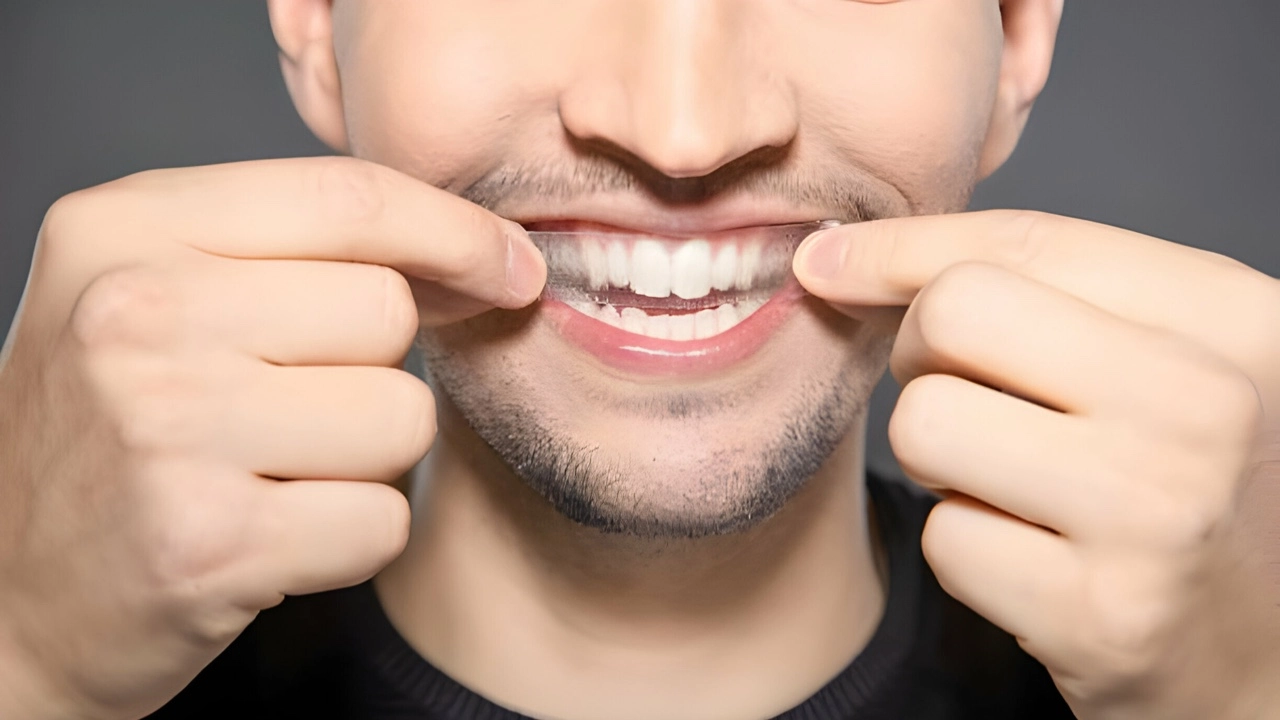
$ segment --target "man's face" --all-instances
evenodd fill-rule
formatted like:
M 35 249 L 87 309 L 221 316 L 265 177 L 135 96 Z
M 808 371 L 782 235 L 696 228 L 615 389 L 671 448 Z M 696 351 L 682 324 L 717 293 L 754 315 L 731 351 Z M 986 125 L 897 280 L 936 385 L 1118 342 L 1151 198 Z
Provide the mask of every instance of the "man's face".
M 622 273 L 662 287 L 681 246 L 710 235 L 711 263 L 732 244 L 741 275 L 748 242 L 735 228 L 833 218 L 847 221 L 964 209 L 974 183 L 996 96 L 1003 34 L 997 0 L 524 0 L 338 1 L 334 9 L 334 32 L 348 139 L 352 152 L 462 195 L 531 228 L 589 230 L 604 255 L 614 251 Z M 542 302 L 521 313 L 495 311 L 420 337 L 435 384 L 509 467 L 569 517 L 603 529 L 659 536 L 695 536 L 743 529 L 773 513 L 814 473 L 856 424 L 887 358 L 887 337 L 783 287 L 759 311 L 739 284 L 713 298 L 683 299 L 630 287 L 624 279 L 609 290 L 619 317 L 629 306 L 632 325 L 617 329 L 593 314 L 603 308 Z M 729 304 L 737 324 L 703 325 L 695 340 L 660 337 L 693 313 Z M 641 259 L 629 232 L 663 236 L 662 255 Z

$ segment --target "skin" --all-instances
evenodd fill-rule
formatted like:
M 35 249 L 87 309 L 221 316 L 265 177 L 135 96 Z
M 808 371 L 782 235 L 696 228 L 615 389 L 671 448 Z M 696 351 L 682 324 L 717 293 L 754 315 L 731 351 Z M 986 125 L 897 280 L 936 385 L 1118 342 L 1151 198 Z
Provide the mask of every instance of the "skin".
M 852 660 L 873 631 L 883 607 L 861 481 L 866 401 L 888 358 L 887 329 L 851 321 L 813 299 L 749 362 L 708 380 L 652 382 L 603 371 L 566 346 L 540 314 L 491 314 L 422 334 L 440 405 L 441 434 L 413 500 L 415 522 L 407 550 L 376 579 L 383 606 L 406 639 L 444 672 L 491 699 L 529 714 L 557 717 L 749 717 L 780 713 L 809 696 Z M 608 3 L 593 1 L 549 4 L 336 3 L 275 3 L 273 19 L 295 101 L 305 119 L 334 146 L 463 195 L 508 218 L 529 222 L 553 212 L 640 227 L 659 222 L 710 223 L 764 204 L 773 221 L 950 212 L 962 209 L 980 172 L 1004 159 L 1047 72 L 1058 11 L 1054 3 L 931 3 Z M 581 485 L 596 527 L 575 525 L 525 487 Z M 556 456 L 555 466 L 587 467 L 574 479 L 528 472 L 536 450 Z
M 170 698 L 262 609 L 289 595 L 349 585 L 371 577 L 396 627 L 430 660 L 476 691 L 528 713 L 560 717 L 761 717 L 797 704 L 859 652 L 883 610 L 883 574 L 861 487 L 866 395 L 886 364 L 907 387 L 890 428 L 895 451 L 912 477 L 949 494 L 926 527 L 925 552 L 945 588 L 1017 637 L 1048 666 L 1080 717 L 1262 717 L 1277 665 L 1277 593 L 1263 542 L 1273 502 L 1280 345 L 1276 281 L 1224 258 L 1101 226 L 1023 214 L 912 218 L 845 227 L 798 252 L 796 273 L 814 297 L 780 333 L 793 355 L 765 352 L 724 377 L 661 390 L 584 365 L 553 339 L 534 305 L 545 267 L 513 224 L 551 211 L 619 213 L 631 222 L 713 223 L 754 206 L 795 218 L 930 215 L 962 210 L 973 185 L 1007 158 L 1046 79 L 1061 4 L 1052 0 L 629 2 L 438 3 L 275 0 L 269 5 L 287 82 L 301 115 L 320 138 L 358 159 L 287 160 L 147 173 L 66 197 L 48 213 L 19 317 L 0 363 L 0 714 L 28 717 L 136 717 Z M 558 430 L 561 454 L 586 445 L 617 467 L 661 446 L 661 465 L 591 486 L 592 499 L 624 533 L 572 523 L 511 468 L 527 448 L 499 443 L 487 400 L 496 396 Z M 825 401 L 837 431 L 795 447 L 814 467 L 784 492 L 762 482 L 784 422 L 801 422 Z M 431 357 L 436 394 L 397 367 L 416 338 Z M 681 485 L 713 455 L 730 470 L 702 497 Z M 433 446 L 408 499 L 389 486 Z M 777 512 L 742 523 L 743 498 L 773 497 Z M 824 276 L 807 271 L 809 258 L 826 256 Z M 674 413 L 673 393 L 702 412 Z
M 1080 718 L 1278 717 L 1280 702 L 1275 686 L 1280 618 L 1280 548 L 1275 541 L 1280 491 L 1280 282 L 1229 258 L 1103 225 L 1033 213 L 995 212 L 873 223 L 812 238 L 797 252 L 796 271 L 806 287 L 856 317 L 903 313 L 889 368 L 904 387 L 888 431 L 896 455 L 912 478 L 949 496 L 933 510 L 923 535 L 924 554 L 946 590 L 1009 632 L 1048 667 Z

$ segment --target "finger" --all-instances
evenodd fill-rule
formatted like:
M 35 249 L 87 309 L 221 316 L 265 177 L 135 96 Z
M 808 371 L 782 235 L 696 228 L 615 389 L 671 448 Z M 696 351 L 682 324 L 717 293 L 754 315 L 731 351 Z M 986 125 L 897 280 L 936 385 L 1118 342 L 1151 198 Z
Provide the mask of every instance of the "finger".
M 234 258 L 344 261 L 384 265 L 503 308 L 521 308 L 537 298 L 545 278 L 545 263 L 521 227 L 463 199 L 391 169 L 352 158 L 299 158 L 237 163 L 193 169 L 154 171 L 133 176 L 104 189 L 116 215 L 130 219 L 123 227 L 130 233 L 172 238 L 207 253 Z
M 1116 481 L 1115 473 L 1107 464 L 1106 445 L 1098 436 L 1097 423 L 1050 410 L 951 375 L 923 375 L 904 387 L 889 422 L 888 435 L 895 456 L 909 478 L 928 488 L 970 496 L 1026 521 L 1071 537 L 1111 526 L 1109 520 L 1122 517 L 1140 502 L 1130 484 Z
M 214 258 L 177 278 L 174 283 L 190 301 L 191 321 L 248 355 L 280 365 L 361 365 L 399 367 L 421 327 L 444 324 L 471 316 L 488 307 L 433 284 L 407 279 L 398 271 L 379 265 L 315 261 L 271 260 L 248 261 Z
M 1258 330 L 1280 327 L 1280 283 L 1236 261 L 1217 254 L 1096 223 L 1027 211 L 989 211 L 956 215 L 902 218 L 847 225 L 825 230 L 806 241 L 796 253 L 795 272 L 801 283 L 812 293 L 837 305 L 904 305 L 947 268 L 966 261 L 979 261 L 1011 270 L 1081 298 L 1117 316 L 1185 335 L 1242 363 L 1261 356 L 1260 343 L 1280 344 L 1280 331 L 1268 336 Z M 1241 315 L 1242 307 L 1257 311 L 1251 318 Z
M 278 367 L 264 364 L 249 373 L 225 402 L 220 424 L 213 430 L 217 454 L 250 471 L 270 478 L 292 478 L 391 481 L 399 477 L 425 455 L 435 436 L 434 400 L 426 383 L 399 369 L 375 367 Z
M 1160 423 L 1171 409 L 1169 388 L 1178 387 L 1190 367 L 1187 354 L 1206 354 L 1184 339 L 1122 319 L 1062 291 L 1001 268 L 980 263 L 964 263 L 949 268 L 919 294 L 907 312 L 890 358 L 890 368 L 902 386 L 925 374 L 952 374 L 1064 412 L 1097 416 L 1110 415 L 1132 418 L 1136 411 Z
M 1037 649 L 1063 646 L 1074 626 L 1072 620 L 1083 565 L 1067 540 L 969 498 L 959 496 L 941 501 L 928 516 L 922 538 L 923 552 L 944 591 L 1023 642 L 1025 647 L 1045 661 Z
M 251 547 L 255 548 L 251 568 L 243 574 L 246 592 L 259 599 L 259 604 L 270 605 L 274 595 L 300 595 L 347 587 L 367 580 L 398 556 L 407 542 L 410 517 L 408 502 L 400 492 L 387 485 L 320 480 L 297 480 L 286 482 L 266 481 L 266 499 L 250 525 Z
M 407 280 L 398 272 L 387 267 L 355 263 L 279 260 L 248 261 L 214 258 L 180 274 L 174 281 L 186 303 L 186 322 L 254 358 L 280 365 L 361 365 L 399 367 L 419 329 L 419 314 Z

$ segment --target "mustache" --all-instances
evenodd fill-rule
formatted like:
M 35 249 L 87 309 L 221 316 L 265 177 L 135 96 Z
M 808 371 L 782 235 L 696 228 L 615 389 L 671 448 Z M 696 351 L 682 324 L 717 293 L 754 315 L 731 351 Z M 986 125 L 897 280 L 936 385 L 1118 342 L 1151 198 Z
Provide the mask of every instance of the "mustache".
M 661 205 L 677 208 L 703 204 L 717 197 L 734 195 L 780 199 L 797 206 L 822 208 L 830 213 L 829 217 L 852 223 L 902 215 L 905 198 L 893 196 L 883 182 L 875 182 L 867 172 L 857 167 L 828 165 L 802 168 L 786 162 L 783 148 L 762 148 L 703 175 L 692 177 L 671 177 L 641 162 L 598 153 L 542 160 L 527 160 L 499 164 L 457 192 L 461 197 L 499 214 L 503 205 L 556 204 L 587 197 L 612 194 L 642 194 Z

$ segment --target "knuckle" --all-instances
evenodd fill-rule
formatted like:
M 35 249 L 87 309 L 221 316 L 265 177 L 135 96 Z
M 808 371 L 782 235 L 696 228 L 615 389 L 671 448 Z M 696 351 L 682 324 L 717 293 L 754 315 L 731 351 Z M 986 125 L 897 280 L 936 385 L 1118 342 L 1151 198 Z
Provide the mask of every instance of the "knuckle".
M 1232 368 L 1220 377 L 1221 388 L 1218 395 L 1225 426 L 1229 439 L 1233 441 L 1243 439 L 1248 447 L 1261 434 L 1264 422 L 1264 408 L 1261 393 L 1257 386 L 1247 375 Z
M 183 624 L 188 635 L 197 641 L 211 647 L 221 648 L 231 643 L 248 625 L 256 614 L 246 608 L 228 607 L 222 603 L 211 602 L 207 592 L 203 592 L 201 597 L 193 598 L 187 603 L 189 608 L 183 615 Z
M 1159 487 L 1148 490 L 1141 499 L 1143 524 L 1149 541 L 1156 549 L 1178 553 L 1193 553 L 1201 550 L 1221 534 L 1227 524 L 1230 507 L 1230 494 L 1224 484 L 1178 487 L 1173 483 L 1165 483 Z
M 388 413 L 389 422 L 393 423 L 390 436 L 396 439 L 396 447 L 407 462 L 416 462 L 429 450 L 436 432 L 435 399 L 426 383 L 407 372 L 393 369 L 393 381 L 391 391 L 394 395 L 393 410 Z
M 159 340 L 171 334 L 178 325 L 179 292 L 160 272 L 139 267 L 132 267 L 107 272 L 93 280 L 80 295 L 72 311 L 69 327 L 72 336 L 85 347 L 99 347 Z
M 386 565 L 396 558 L 405 548 L 409 539 L 411 523 L 411 511 L 407 498 L 397 490 L 387 486 L 379 486 L 387 497 L 384 507 L 385 516 L 380 527 L 385 530 L 380 539 L 380 550 L 377 561 L 379 566 Z
M 1194 379 L 1186 384 L 1186 415 L 1194 428 L 1212 441 L 1211 446 L 1237 448 L 1243 444 L 1250 444 L 1261 430 L 1263 415 L 1261 393 L 1251 379 L 1236 367 L 1216 357 L 1207 357 L 1197 363 L 1190 374 Z
M 901 230 L 896 224 L 872 223 L 859 225 L 859 235 L 866 241 L 847 243 L 847 253 L 844 268 L 864 267 L 875 276 L 886 277 L 896 277 L 912 272 L 917 261 L 910 252 L 910 243 L 906 242 Z
M 378 221 L 383 217 L 386 210 L 387 175 L 390 171 L 373 163 L 349 157 L 337 156 L 313 159 L 312 181 L 321 205 L 329 215 L 331 220 L 343 226 L 360 226 Z
M 929 351 L 943 360 L 961 359 L 966 353 L 969 341 L 975 334 L 974 324 L 987 316 L 976 305 L 996 305 L 1000 303 L 987 301 L 993 294 L 998 275 L 994 268 L 978 262 L 964 262 L 952 266 L 941 273 L 922 290 L 915 304 L 916 323 L 921 340 Z
M 948 588 L 953 569 L 948 561 L 952 556 L 949 551 L 956 546 L 955 541 L 956 537 L 954 520 L 957 501 L 950 499 L 944 499 L 935 504 L 928 515 L 921 533 L 921 544 L 922 554 L 944 588 Z
M 195 425 L 192 408 L 197 406 L 198 400 L 187 379 L 178 377 L 176 373 L 162 371 L 132 382 L 128 395 L 122 397 L 115 419 L 115 435 L 121 446 L 133 451 L 149 452 L 188 449 L 195 444 Z
M 946 423 L 942 408 L 949 388 L 946 376 L 938 375 L 924 375 L 909 382 L 902 390 L 888 423 L 888 438 L 895 455 L 907 472 L 918 473 L 924 465 L 930 449 L 930 439 L 937 437 L 937 433 L 946 429 L 939 426 Z
M 112 223 L 104 220 L 120 213 L 120 203 L 124 200 L 115 183 L 80 190 L 59 198 L 47 210 L 38 233 L 38 250 L 33 260 L 34 269 L 57 272 L 66 272 L 68 268 L 84 267 L 96 255 L 101 254 L 102 250 L 93 246 L 98 245 L 104 249 L 111 244 L 103 234 L 112 232 Z
M 145 180 L 162 171 L 144 171 L 99 185 L 75 191 L 59 198 L 46 211 L 39 234 L 41 243 L 57 250 L 67 246 L 69 251 L 80 251 L 91 237 L 101 239 L 104 232 L 111 232 L 111 224 L 102 222 L 104 218 L 128 217 L 134 213 L 133 207 L 138 206 L 139 192 L 146 192 Z
M 1238 333 L 1251 346 L 1244 349 L 1244 354 L 1251 358 L 1262 358 L 1264 362 L 1276 362 L 1272 358 L 1280 357 L 1280 280 L 1253 271 L 1254 278 L 1261 276 L 1260 280 L 1251 284 L 1256 290 L 1256 298 L 1248 301 L 1243 307 L 1255 308 L 1254 322 Z
M 43 243 L 63 243 L 70 239 L 82 237 L 84 231 L 88 226 L 94 213 L 93 209 L 96 205 L 94 188 L 75 192 L 64 196 L 55 201 L 46 212 L 39 234 Z
M 377 268 L 382 299 L 381 310 L 381 319 L 391 338 L 396 341 L 398 350 L 402 349 L 406 350 L 416 336 L 419 329 L 419 317 L 415 299 L 410 285 L 405 276 L 395 270 L 382 266 L 372 266 Z
M 183 358 L 150 352 L 98 350 L 87 354 L 79 360 L 83 376 L 93 394 L 102 432 L 117 447 L 128 452 L 145 455 L 167 451 L 186 451 L 198 447 L 208 434 L 210 413 L 209 402 L 218 395 L 208 393 L 206 373 L 193 367 Z
M 1033 266 L 1041 257 L 1054 234 L 1053 228 L 1059 220 L 1054 216 L 1039 210 L 988 210 L 1002 227 L 1007 228 L 1007 241 L 999 244 L 1000 257 L 1011 267 L 1025 268 Z
M 244 493 L 226 492 L 226 483 L 208 482 L 208 477 L 192 477 L 201 473 L 198 469 L 166 463 L 155 463 L 146 479 L 146 500 L 153 520 L 145 537 L 145 565 L 148 581 L 154 591 L 173 612 L 190 619 L 193 611 L 205 605 L 215 589 L 213 585 L 240 557 L 240 547 L 237 539 L 246 536 L 236 524 L 253 515 L 246 511 Z M 215 636 L 221 634 L 207 625 L 204 635 Z
M 1254 275 L 1261 274 L 1248 265 L 1236 259 L 1221 253 L 1207 249 L 1188 246 L 1183 246 L 1186 252 L 1230 271 L 1242 271 Z
M 1150 585 L 1151 579 L 1143 577 L 1135 579 L 1133 572 L 1122 578 L 1118 574 L 1104 578 L 1095 578 L 1086 594 L 1086 614 L 1094 667 L 1114 682 L 1135 681 L 1151 673 L 1159 661 L 1166 636 L 1171 629 L 1172 607 L 1157 588 Z
M 467 226 L 471 229 L 466 235 L 441 242 L 438 247 L 436 270 L 440 279 L 463 277 L 472 272 L 484 262 L 486 253 L 484 239 L 493 234 L 492 229 L 485 227 L 481 221 L 476 220 Z

